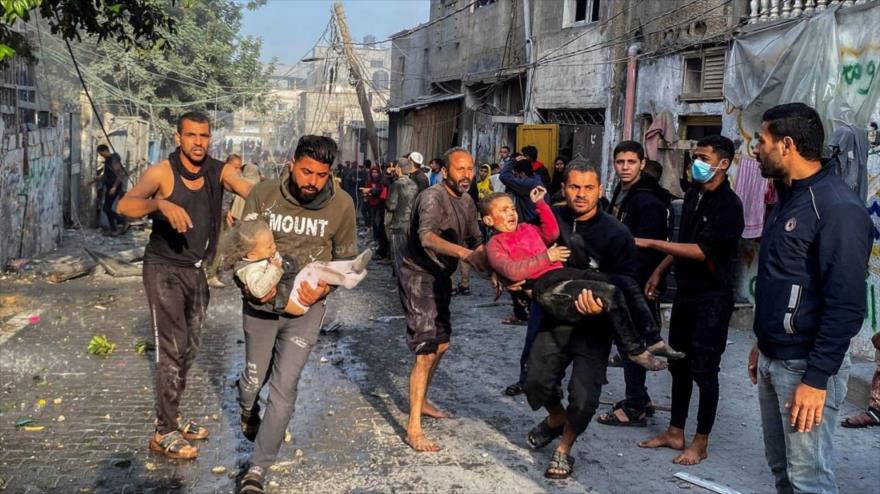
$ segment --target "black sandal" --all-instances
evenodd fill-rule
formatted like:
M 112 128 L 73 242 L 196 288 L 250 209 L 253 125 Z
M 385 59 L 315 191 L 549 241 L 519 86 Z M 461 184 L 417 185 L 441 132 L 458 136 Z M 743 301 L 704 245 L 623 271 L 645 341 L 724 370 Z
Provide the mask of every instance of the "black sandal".
M 514 383 L 505 388 L 504 394 L 508 396 L 516 396 L 522 394 L 524 391 L 523 385 L 519 383 Z
M 558 480 L 570 478 L 575 460 L 572 456 L 566 454 L 559 451 L 555 451 L 552 456 L 549 464 L 544 474 L 545 478 Z M 565 473 L 555 473 L 550 471 L 552 470 L 557 470 Z
M 640 412 L 632 408 L 623 406 L 621 401 L 613 407 L 611 411 L 602 415 L 597 418 L 597 422 L 604 425 L 624 427 L 646 427 L 647 423 L 647 411 Z M 620 420 L 614 412 L 619 409 L 623 411 L 628 420 L 625 422 Z
M 547 417 L 527 433 L 527 443 L 534 449 L 540 449 L 544 447 L 555 439 L 562 435 L 564 429 L 564 425 L 552 429 L 548 424 Z
M 252 466 L 242 478 L 241 481 L 239 491 L 240 494 L 265 494 L 264 485 L 263 468 Z
M 651 418 L 655 416 L 656 409 L 651 401 L 649 404 L 645 406 L 644 411 L 646 418 Z M 624 405 L 625 400 L 621 400 L 613 404 L 613 410 L 620 408 Z

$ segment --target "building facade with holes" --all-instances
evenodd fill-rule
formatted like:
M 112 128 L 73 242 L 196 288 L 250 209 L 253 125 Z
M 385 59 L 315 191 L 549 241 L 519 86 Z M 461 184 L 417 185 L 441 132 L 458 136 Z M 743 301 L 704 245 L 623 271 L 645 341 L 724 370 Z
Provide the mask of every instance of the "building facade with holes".
M 526 89 L 523 8 L 522 0 L 489 0 L 476 2 L 461 0 L 431 0 L 429 22 L 395 34 L 392 39 L 391 97 L 387 108 L 389 119 L 389 155 L 393 158 L 416 150 L 428 159 L 442 156 L 445 151 L 454 146 L 468 147 L 479 162 L 496 162 L 501 145 L 515 146 L 516 128 L 522 122 L 523 94 Z
M 568 161 L 579 156 L 602 168 L 606 185 L 610 169 L 607 165 L 610 146 L 618 132 L 619 110 L 615 112 L 621 92 L 615 88 L 613 77 L 613 46 L 608 46 L 608 41 L 620 27 L 622 18 L 618 13 L 616 2 L 597 0 L 561 0 L 557 9 L 535 9 L 533 13 L 535 60 L 530 106 L 533 113 L 532 122 L 558 126 L 558 145 L 555 154 L 547 159 L 551 162 L 558 156 Z
M 662 185 L 678 197 L 683 195 L 679 182 L 687 165 L 687 157 L 699 139 L 707 135 L 720 134 L 735 137 L 730 129 L 725 129 L 722 124 L 724 114 L 723 89 L 728 46 L 736 31 L 743 24 L 747 13 L 745 2 L 728 2 L 724 0 L 682 0 L 674 2 L 647 2 L 639 9 L 631 13 L 630 24 L 642 26 L 642 40 L 638 57 L 635 112 L 633 123 L 633 137 L 646 145 L 648 158 L 660 162 L 663 166 Z M 670 15 L 670 12 L 687 12 L 690 16 Z

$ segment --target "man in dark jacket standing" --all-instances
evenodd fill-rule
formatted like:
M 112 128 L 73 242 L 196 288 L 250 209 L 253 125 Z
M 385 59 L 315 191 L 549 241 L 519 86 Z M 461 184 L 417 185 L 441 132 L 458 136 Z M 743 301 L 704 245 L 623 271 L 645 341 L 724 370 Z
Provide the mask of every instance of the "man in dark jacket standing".
M 656 298 L 662 275 L 675 261 L 677 288 L 670 321 L 669 344 L 686 354 L 685 358 L 669 362 L 669 369 L 672 376 L 671 418 L 667 431 L 638 445 L 648 448 L 666 447 L 685 450 L 673 460 L 676 464 L 695 465 L 708 457 L 708 440 L 714 423 L 720 395 L 719 374 L 722 355 L 726 348 L 728 328 L 734 305 L 734 285 L 738 241 L 744 229 L 744 219 L 741 201 L 733 191 L 727 178 L 727 172 L 735 152 L 734 144 L 727 138 L 717 135 L 710 135 L 698 141 L 690 171 L 695 185 L 687 192 L 684 202 L 678 242 L 636 238 L 636 245 L 643 248 L 653 248 L 667 255 L 645 286 L 646 297 Z M 694 383 L 699 387 L 699 401 L 696 433 L 692 442 L 685 448 L 684 430 Z
M 824 138 L 824 129 L 817 111 L 801 102 L 773 107 L 765 112 L 759 136 L 758 156 L 763 177 L 776 179 L 779 201 L 765 224 L 759 256 L 754 325 L 757 343 L 749 355 L 748 371 L 752 382 L 758 386 L 766 456 L 779 493 L 805 492 L 838 493 L 832 466 L 833 437 L 839 409 L 846 396 L 850 365 L 848 351 L 850 340 L 860 331 L 866 307 L 865 276 L 872 243 L 872 223 L 863 203 L 830 166 L 820 161 Z
M 670 193 L 661 187 L 655 178 L 643 172 L 646 163 L 644 149 L 640 143 L 633 141 L 623 141 L 615 147 L 613 153 L 615 170 L 618 180 L 607 210 L 627 227 L 634 237 L 659 240 L 669 240 Z M 653 407 L 645 385 L 647 372 L 645 368 L 628 360 L 623 361 L 626 395 L 624 400 L 615 404 L 612 411 L 599 417 L 598 422 L 606 425 L 623 426 L 645 426 L 647 415 L 653 415 Z M 653 249 L 639 248 L 636 259 L 636 281 L 643 288 L 665 256 L 662 252 Z M 656 335 L 646 335 L 646 341 L 656 341 L 660 339 L 659 330 L 660 326 L 659 299 L 655 298 L 647 300 L 658 323 Z

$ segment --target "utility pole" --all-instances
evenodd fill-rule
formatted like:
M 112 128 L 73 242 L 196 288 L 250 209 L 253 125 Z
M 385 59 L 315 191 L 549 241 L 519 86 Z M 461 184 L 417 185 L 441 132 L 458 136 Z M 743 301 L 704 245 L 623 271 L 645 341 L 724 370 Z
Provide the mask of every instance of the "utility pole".
M 370 144 L 372 151 L 374 162 L 378 164 L 380 155 L 378 138 L 365 88 L 365 84 L 354 51 L 342 4 L 338 2 L 334 4 L 334 16 L 337 27 L 344 44 L 344 49 L 349 65 L 351 73 L 355 81 L 355 86 L 359 104 L 361 108 L 367 133 L 367 138 Z
M 525 52 L 528 63 L 528 67 L 526 71 L 527 80 L 524 109 L 524 123 L 529 124 L 535 123 L 532 98 L 534 79 L 535 62 L 534 55 L 534 48 L 531 30 L 531 15 L 530 0 L 523 0 L 524 25 L 525 45 Z

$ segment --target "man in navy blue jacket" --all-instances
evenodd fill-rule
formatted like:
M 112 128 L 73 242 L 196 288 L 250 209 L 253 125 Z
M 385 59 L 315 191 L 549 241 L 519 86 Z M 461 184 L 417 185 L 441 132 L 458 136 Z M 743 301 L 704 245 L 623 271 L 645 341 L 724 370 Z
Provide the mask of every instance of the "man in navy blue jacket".
M 779 200 L 764 227 L 759 257 L 754 325 L 757 343 L 749 355 L 748 371 L 752 382 L 758 385 L 766 456 L 779 493 L 805 492 L 838 493 L 832 468 L 832 442 L 839 408 L 845 399 L 850 366 L 848 351 L 850 340 L 860 331 L 866 308 L 865 278 L 872 240 L 872 224 L 864 204 L 833 170 L 834 166 L 821 161 L 825 129 L 816 111 L 802 102 L 775 106 L 764 113 L 757 151 L 763 177 L 776 179 Z

